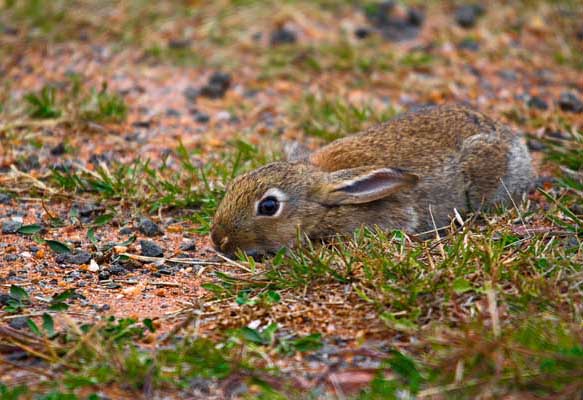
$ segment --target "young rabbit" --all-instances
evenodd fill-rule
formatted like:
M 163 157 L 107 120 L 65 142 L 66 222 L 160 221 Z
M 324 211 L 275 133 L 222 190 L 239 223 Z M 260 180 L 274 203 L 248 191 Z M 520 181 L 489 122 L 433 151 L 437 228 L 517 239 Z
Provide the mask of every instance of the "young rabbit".
M 517 200 L 528 190 L 534 177 L 530 156 L 520 138 L 507 127 L 475 111 L 459 106 L 439 106 L 406 113 L 354 135 L 337 140 L 311 154 L 292 149 L 289 161 L 272 163 L 238 177 L 231 183 L 215 215 L 211 236 L 213 246 L 220 252 L 231 254 L 240 249 L 250 255 L 269 253 L 294 244 L 298 230 L 312 239 L 322 239 L 338 233 L 349 233 L 362 226 L 377 226 L 385 230 L 400 229 L 410 233 L 423 232 L 448 225 L 456 209 L 461 213 L 511 201 L 510 195 Z

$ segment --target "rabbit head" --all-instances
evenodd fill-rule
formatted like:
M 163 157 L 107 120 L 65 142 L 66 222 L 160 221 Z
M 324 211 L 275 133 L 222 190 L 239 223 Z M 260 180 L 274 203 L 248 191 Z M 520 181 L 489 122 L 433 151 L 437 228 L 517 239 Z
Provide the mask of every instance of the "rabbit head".
M 275 162 L 236 178 L 230 185 L 214 216 L 211 238 L 213 245 L 218 251 L 228 254 L 240 250 L 252 256 L 275 252 L 282 247 L 293 246 L 300 232 L 313 240 L 337 233 L 347 233 L 368 221 L 372 223 L 391 211 L 382 206 L 370 206 L 402 189 L 417 184 L 418 177 L 398 169 L 370 166 L 347 169 L 325 173 L 307 162 L 297 162 Z

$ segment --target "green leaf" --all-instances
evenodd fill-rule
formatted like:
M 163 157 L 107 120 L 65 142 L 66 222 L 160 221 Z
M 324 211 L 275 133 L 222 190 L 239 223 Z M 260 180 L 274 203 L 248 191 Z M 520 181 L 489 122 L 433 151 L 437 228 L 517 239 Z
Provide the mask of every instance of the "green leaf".
M 281 299 L 281 297 L 279 293 L 275 291 L 271 290 L 270 289 L 267 293 L 267 297 L 271 302 L 275 303 L 279 303 Z
M 452 288 L 453 286 L 453 289 L 456 294 L 460 294 L 473 290 L 471 283 L 463 278 L 457 278 L 453 283 Z
M 51 305 L 50 305 L 48 309 L 51 311 L 57 311 L 57 312 L 61 311 L 65 311 L 70 307 L 66 304 L 61 302 L 57 303 L 55 303 Z
M 96 236 L 95 235 L 95 231 L 94 227 L 92 227 L 88 229 L 87 233 L 87 237 L 95 246 L 98 242 L 98 240 Z
M 293 341 L 293 346 L 297 351 L 302 352 L 318 350 L 323 346 L 321 334 L 315 333 L 316 334 L 311 334 L 304 337 L 299 338 Z
M 49 314 L 45 313 L 42 316 L 43 324 L 43 328 L 46 333 L 49 337 L 53 336 L 55 332 L 54 329 L 54 320 Z
M 111 221 L 114 218 L 115 214 L 113 213 L 109 213 L 107 214 L 103 214 L 94 219 L 93 225 L 98 227 L 101 226 L 105 225 Z
M 68 289 L 56 295 L 54 295 L 51 299 L 51 303 L 55 303 L 62 302 L 73 297 L 75 293 L 74 289 Z
M 149 318 L 147 318 L 143 320 L 143 323 L 150 332 L 154 333 L 156 330 L 156 329 L 153 324 L 152 320 Z
M 420 373 L 417 368 L 415 362 L 410 358 L 397 351 L 394 351 L 392 357 L 387 361 L 393 371 L 408 381 L 409 387 L 412 392 L 415 393 L 419 391 L 420 386 L 422 378 Z
M 37 233 L 41 231 L 43 228 L 41 225 L 37 224 L 32 224 L 28 225 L 25 225 L 21 227 L 18 231 L 18 233 L 26 235 L 32 235 Z
M 260 344 L 267 344 L 265 340 L 261 334 L 255 329 L 253 329 L 249 327 L 244 327 L 239 329 L 240 334 L 243 339 L 253 343 Z
M 28 318 L 27 320 L 27 324 L 29 328 L 34 334 L 38 336 L 42 336 L 42 334 L 40 330 L 36 324 L 32 319 Z
M 68 245 L 62 242 L 55 240 L 49 240 L 45 239 L 45 243 L 55 252 L 59 254 L 72 252 Z
M 25 300 L 29 299 L 29 296 L 25 289 L 19 286 L 15 285 L 11 285 L 10 290 L 10 296 L 15 299 L 19 301 Z

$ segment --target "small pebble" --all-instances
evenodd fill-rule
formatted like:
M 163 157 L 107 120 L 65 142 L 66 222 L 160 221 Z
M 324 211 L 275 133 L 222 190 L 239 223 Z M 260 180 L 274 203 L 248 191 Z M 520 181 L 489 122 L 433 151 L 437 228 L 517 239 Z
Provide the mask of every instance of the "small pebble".
M 196 245 L 196 241 L 192 240 L 181 244 L 179 248 L 180 248 L 181 251 L 196 251 L 197 247 Z
M 222 98 L 231 85 L 231 77 L 229 74 L 221 72 L 216 72 L 211 75 L 207 84 L 200 89 L 200 95 L 207 98 L 216 99 Z
M 194 118 L 196 122 L 201 123 L 208 123 L 210 120 L 210 116 L 207 114 L 203 112 L 196 112 Z
M 6 306 L 12 298 L 11 296 L 7 294 L 1 293 L 0 296 L 0 307 Z
M 147 218 L 142 218 L 139 223 L 138 228 L 141 233 L 149 237 L 151 237 L 162 234 L 162 232 L 159 226 L 151 220 Z
M 275 30 L 271 32 L 270 39 L 270 44 L 273 46 L 284 44 L 292 44 L 297 42 L 297 36 L 295 32 L 285 27 L 280 28 Z
M 480 47 L 479 43 L 475 40 L 470 38 L 465 38 L 459 43 L 458 48 L 462 50 L 466 50 L 475 52 L 479 51 Z
M 99 280 L 108 280 L 110 277 L 110 272 L 106 270 L 99 272 L 98 277 Z
M 155 243 L 151 241 L 143 240 L 141 240 L 140 243 L 141 249 L 141 253 L 143 256 L 152 257 L 163 257 L 164 255 L 163 249 Z
M 4 193 L 0 193 L 0 204 L 10 204 L 12 201 L 12 199 L 8 194 Z
M 80 249 L 76 249 L 71 253 L 58 254 L 55 258 L 55 261 L 60 264 L 73 264 L 80 265 L 89 263 L 91 259 L 91 254 L 84 250 Z
M 455 19 L 460 27 L 468 29 L 474 27 L 477 21 L 478 17 L 484 13 L 484 9 L 478 5 L 462 5 L 456 10 L 455 15 Z
M 12 262 L 16 261 L 18 259 L 17 255 L 13 254 L 8 254 L 4 256 L 5 261 Z
M 2 225 L 2 230 L 1 230 L 3 234 L 13 234 L 17 233 L 20 228 L 22 227 L 22 223 L 18 221 L 12 220 L 7 220 L 9 221 L 4 221 Z
M 124 227 L 123 227 L 118 231 L 120 235 L 131 235 L 133 232 L 134 231 L 132 227 L 126 227 L 128 226 Z
M 560 96 L 558 103 L 559 106 L 562 111 L 577 113 L 583 112 L 583 102 L 572 92 L 563 92 Z
M 27 319 L 26 317 L 19 317 L 11 319 L 10 320 L 8 324 L 8 325 L 14 329 L 20 330 L 28 326 Z
M 199 91 L 197 88 L 191 87 L 187 87 L 183 92 L 184 97 L 191 102 L 195 102 L 197 98 L 199 95 Z
M 56 156 L 60 156 L 64 154 L 65 154 L 66 150 L 65 144 L 64 142 L 60 142 L 59 144 L 54 147 L 50 150 L 51 155 Z
M 407 14 L 407 19 L 410 25 L 416 26 L 418 27 L 422 25 L 425 19 L 425 15 L 424 14 L 421 10 L 414 8 L 409 8 Z
M 356 29 L 355 28 L 354 34 L 356 38 L 360 39 L 364 39 L 370 36 L 371 34 L 371 30 L 368 28 L 364 27 L 360 27 Z
M 527 106 L 530 108 L 534 108 L 542 110 L 546 110 L 548 109 L 548 105 L 546 101 L 540 97 L 536 96 L 532 96 L 527 102 Z

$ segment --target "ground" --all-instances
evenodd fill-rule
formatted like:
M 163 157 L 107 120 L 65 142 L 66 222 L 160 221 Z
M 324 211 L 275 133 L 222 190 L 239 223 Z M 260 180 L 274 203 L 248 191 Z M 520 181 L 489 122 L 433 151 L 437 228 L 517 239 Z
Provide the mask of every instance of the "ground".
M 0 16 L 0 365 L 2 398 L 353 398 L 581 398 L 583 391 L 582 267 L 583 187 L 583 11 L 575 0 L 488 2 L 484 7 L 460 2 L 290 1 L 57 1 L 5 1 Z M 208 233 L 214 211 L 229 181 L 238 174 L 281 157 L 283 142 L 297 139 L 312 149 L 420 105 L 463 103 L 511 126 L 527 143 L 539 175 L 536 188 L 519 205 L 461 217 L 432 240 L 398 232 L 362 231 L 323 246 L 315 243 L 259 262 L 249 258 L 226 259 L 211 248 Z

